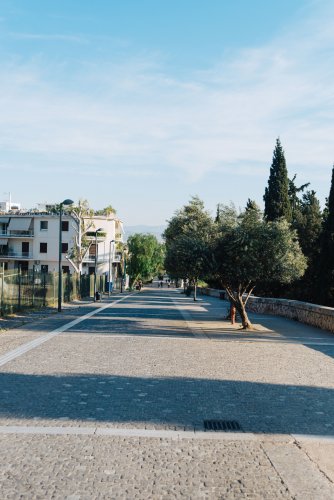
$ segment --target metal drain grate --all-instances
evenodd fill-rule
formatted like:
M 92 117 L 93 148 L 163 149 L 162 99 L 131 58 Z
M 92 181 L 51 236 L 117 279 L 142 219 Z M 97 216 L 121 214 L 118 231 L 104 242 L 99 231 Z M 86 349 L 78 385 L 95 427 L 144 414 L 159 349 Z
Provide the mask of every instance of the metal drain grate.
M 213 431 L 217 432 L 221 431 L 225 432 L 234 431 L 240 431 L 242 430 L 240 425 L 237 421 L 221 420 L 204 420 L 204 430 L 207 431 Z

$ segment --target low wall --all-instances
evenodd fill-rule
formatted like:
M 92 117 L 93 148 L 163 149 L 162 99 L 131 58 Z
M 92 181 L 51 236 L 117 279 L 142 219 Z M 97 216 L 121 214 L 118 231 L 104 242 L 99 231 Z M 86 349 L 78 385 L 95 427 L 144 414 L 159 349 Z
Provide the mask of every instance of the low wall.
M 198 290 L 200 294 L 211 296 L 215 297 L 220 298 L 220 293 L 224 293 L 224 298 L 225 296 L 225 291 L 211 288 L 206 288 L 198 287 Z
M 293 300 L 285 299 L 269 298 L 250 296 L 247 303 L 247 310 L 257 313 L 261 313 L 282 316 L 288 318 L 323 329 L 334 332 L 334 308 Z M 224 290 L 208 289 L 201 289 L 202 293 L 210 296 L 219 297 Z

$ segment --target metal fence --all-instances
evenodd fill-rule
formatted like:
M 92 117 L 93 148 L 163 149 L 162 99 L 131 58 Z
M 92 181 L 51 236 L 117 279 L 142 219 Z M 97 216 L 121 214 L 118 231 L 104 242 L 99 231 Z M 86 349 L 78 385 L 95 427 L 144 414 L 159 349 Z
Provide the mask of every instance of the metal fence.
M 58 303 L 58 295 L 59 277 L 58 273 L 49 273 L 37 272 L 33 270 L 22 272 L 19 270 L 5 270 L 0 267 L 0 315 L 3 316 L 18 311 L 30 308 L 51 307 L 57 307 Z M 65 273 L 61 275 L 62 283 L 62 302 L 67 302 L 86 297 L 94 297 L 94 275 L 82 275 Z M 97 290 L 101 292 L 104 290 L 104 276 L 97 276 Z

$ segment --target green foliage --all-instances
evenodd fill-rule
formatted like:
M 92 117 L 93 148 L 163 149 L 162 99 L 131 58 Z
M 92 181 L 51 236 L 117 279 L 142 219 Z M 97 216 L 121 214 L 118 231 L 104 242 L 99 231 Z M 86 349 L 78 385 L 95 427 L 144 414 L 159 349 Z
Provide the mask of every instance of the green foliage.
M 225 285 L 232 289 L 240 289 L 245 293 L 250 287 L 254 287 L 259 281 L 289 283 L 301 277 L 306 269 L 306 261 L 301 251 L 295 231 L 291 230 L 289 224 L 283 219 L 278 221 L 270 222 L 255 219 L 252 214 L 246 212 L 236 221 L 236 225 L 227 230 L 222 231 L 216 245 L 216 252 L 217 272 Z
M 259 282 L 270 283 L 276 282 L 289 283 L 301 277 L 306 270 L 306 260 L 301 251 L 297 238 L 296 232 L 291 229 L 287 221 L 283 218 L 272 222 L 268 222 L 258 217 L 257 211 L 250 209 L 234 218 L 234 223 L 229 219 L 229 225 L 221 226 L 221 231 L 216 241 L 215 249 L 216 275 L 225 289 L 231 301 L 237 309 L 241 317 L 244 329 L 251 327 L 245 308 L 250 293 Z
M 248 199 L 245 209 L 245 213 L 247 216 L 249 221 L 254 220 L 254 222 L 263 220 L 262 219 L 263 215 L 260 208 L 254 200 L 252 200 Z
M 189 204 L 184 206 L 183 208 L 177 211 L 172 219 L 168 221 L 168 225 L 163 235 L 167 245 L 182 234 L 186 234 L 190 235 L 195 233 L 199 233 L 203 232 L 203 236 L 208 232 L 208 228 L 212 226 L 212 220 L 210 215 L 204 208 L 204 203 L 196 196 L 190 200 Z
M 197 197 L 193 197 L 188 204 L 178 211 L 170 221 L 163 235 L 166 243 L 166 251 L 165 266 L 168 273 L 172 276 L 178 278 L 189 278 L 195 285 L 200 278 L 204 278 L 209 271 L 212 260 L 212 255 L 210 251 L 214 230 L 214 224 L 210 215 L 204 208 L 203 202 Z
M 219 215 L 219 219 L 216 223 L 216 228 L 218 227 L 222 230 L 226 229 L 227 230 L 237 225 L 238 221 L 239 214 L 234 204 L 231 202 L 229 205 L 225 204 L 219 204 L 220 210 Z
M 310 183 L 306 183 L 298 187 L 296 186 L 295 182 L 297 175 L 296 173 L 293 178 L 288 180 L 289 185 L 288 192 L 290 203 L 292 214 L 292 220 L 293 222 L 295 218 L 295 214 L 298 213 L 299 209 L 300 209 L 301 201 L 299 197 L 298 198 L 298 193 L 303 193 L 304 190 L 308 187 Z
M 318 242 L 322 227 L 322 221 L 323 219 L 319 201 L 314 190 L 304 193 L 302 199 L 298 204 L 298 210 L 296 210 L 294 219 L 293 226 L 297 231 L 299 238 L 300 244 L 304 254 L 311 259 L 314 255 L 318 253 Z
M 264 214 L 267 221 L 274 221 L 282 217 L 283 217 L 290 223 L 292 219 L 292 214 L 291 205 L 289 197 L 289 184 L 288 175 L 284 153 L 279 138 L 276 141 L 276 146 L 274 150 L 272 164 L 270 170 L 270 174 L 268 182 L 268 186 L 265 190 L 264 200 L 265 204 L 265 209 Z
M 96 215 L 109 216 L 117 213 L 116 212 L 116 211 L 112 205 L 108 205 L 108 206 L 100 210 L 97 210 L 93 213 Z
M 310 302 L 318 302 L 315 284 L 317 281 L 318 266 L 320 247 L 320 242 L 319 238 L 322 230 L 322 214 L 319 202 L 314 191 L 307 191 L 298 202 L 297 208 L 295 208 L 292 226 L 296 229 L 302 250 L 308 261 L 308 267 L 304 276 L 299 280 L 288 287 L 283 287 L 279 294 L 287 297 L 291 297 Z
M 332 176 L 330 192 L 326 207 L 325 218 L 323 226 L 323 230 L 320 239 L 320 253 L 318 267 L 317 295 L 321 304 L 333 307 L 334 305 L 334 166 L 332 172 Z
M 163 269 L 164 255 L 164 245 L 159 243 L 157 239 L 154 235 L 137 233 L 129 237 L 127 243 L 128 248 L 127 271 L 130 276 L 131 284 L 138 279 L 146 280 L 151 278 L 161 271 Z
M 206 241 L 196 235 L 191 236 L 191 235 L 182 234 L 169 245 L 165 260 L 165 265 L 167 272 L 173 276 L 177 277 L 188 278 L 192 283 L 197 283 L 199 279 L 204 277 L 209 272 L 212 259 L 211 249 Z

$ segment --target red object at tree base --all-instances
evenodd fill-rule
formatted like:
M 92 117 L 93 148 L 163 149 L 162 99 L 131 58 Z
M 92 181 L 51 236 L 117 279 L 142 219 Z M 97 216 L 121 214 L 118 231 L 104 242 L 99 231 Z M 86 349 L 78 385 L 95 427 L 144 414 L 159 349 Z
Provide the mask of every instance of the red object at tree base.
M 235 324 L 236 312 L 236 308 L 234 304 L 231 304 L 230 308 L 230 312 L 231 324 Z

